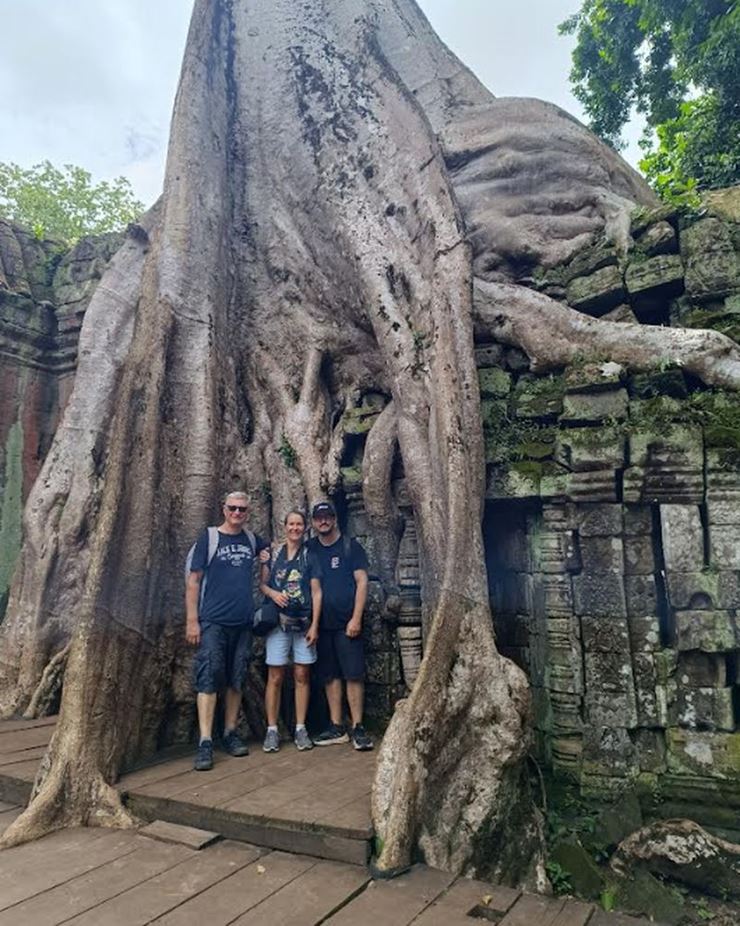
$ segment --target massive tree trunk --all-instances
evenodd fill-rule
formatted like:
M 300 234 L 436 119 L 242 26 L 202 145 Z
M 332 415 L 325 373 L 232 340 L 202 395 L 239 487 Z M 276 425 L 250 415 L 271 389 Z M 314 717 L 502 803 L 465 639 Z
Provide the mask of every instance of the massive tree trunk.
M 393 558 L 395 519 L 382 513 L 397 442 L 419 535 L 426 645 L 422 669 L 409 699 L 398 707 L 381 748 L 373 799 L 381 871 L 406 866 L 418 845 L 432 865 L 521 879 L 539 872 L 534 815 L 525 791 L 529 698 L 523 673 L 497 653 L 489 608 L 481 531 L 484 467 L 473 335 L 477 328 L 525 347 L 541 365 L 566 362 L 563 341 L 581 335 L 601 355 L 620 346 L 607 324 L 580 332 L 574 313 L 534 296 L 515 280 L 530 267 L 554 265 L 602 230 L 625 247 L 630 207 L 652 197 L 626 164 L 567 115 L 538 101 L 496 101 L 438 40 L 412 0 L 197 0 L 175 108 L 163 200 L 115 261 L 87 314 L 75 393 L 26 513 L 26 540 L 2 637 L 3 711 L 27 708 L 49 662 L 70 642 L 59 722 L 30 807 L 5 834 L 6 845 L 69 822 L 126 823 L 126 816 L 109 785 L 124 762 L 152 750 L 172 707 L 189 699 L 183 671 L 181 563 L 187 546 L 222 488 L 246 484 L 257 524 L 334 488 L 342 450 L 341 409 L 364 389 L 384 392 L 393 401 L 370 439 L 364 477 L 368 511 L 386 561 Z M 738 376 L 729 342 L 716 342 L 716 362 L 704 360 L 703 344 L 691 344 L 698 374 L 734 387 Z M 537 334 L 517 323 L 520 310 L 537 324 Z M 635 360 L 650 365 L 648 349 Z

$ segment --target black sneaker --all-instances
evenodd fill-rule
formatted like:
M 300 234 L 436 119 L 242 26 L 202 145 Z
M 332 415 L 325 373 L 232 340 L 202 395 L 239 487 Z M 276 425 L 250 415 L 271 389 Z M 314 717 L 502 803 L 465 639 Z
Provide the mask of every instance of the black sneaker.
M 194 770 L 201 771 L 211 770 L 213 767 L 213 744 L 211 740 L 205 740 L 199 744 L 194 762 Z
M 316 746 L 325 746 L 329 745 L 347 743 L 349 738 L 343 725 L 330 724 L 328 728 L 312 740 Z
M 368 751 L 374 749 L 374 744 L 372 740 L 366 732 L 364 728 L 361 724 L 356 724 L 351 731 L 351 739 L 355 750 L 362 751 Z
M 249 751 L 247 744 L 239 737 L 234 729 L 223 736 L 222 743 L 224 749 L 230 756 L 240 757 L 248 755 Z

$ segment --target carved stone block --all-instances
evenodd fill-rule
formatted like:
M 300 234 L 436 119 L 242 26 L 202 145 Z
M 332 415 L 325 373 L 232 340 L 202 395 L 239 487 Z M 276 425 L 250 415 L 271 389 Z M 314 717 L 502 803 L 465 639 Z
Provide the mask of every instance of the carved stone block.
M 662 254 L 642 261 L 629 263 L 625 276 L 625 280 L 628 292 L 632 295 L 642 295 L 650 291 L 659 290 L 661 295 L 668 297 L 678 295 L 683 291 L 683 282 L 684 270 L 681 258 L 677 255 Z
M 635 654 L 652 654 L 661 648 L 660 629 L 658 617 L 653 613 L 638 615 L 629 613 L 628 621 L 631 650 Z
M 622 468 L 625 460 L 625 437 L 617 433 L 606 434 L 600 429 L 579 427 L 558 431 L 555 452 L 556 460 L 574 471 L 604 470 Z
M 616 573 L 621 575 L 624 571 L 624 549 L 621 537 L 587 537 L 581 536 L 580 545 L 581 560 L 584 572 L 592 574 Z
M 693 505 L 669 505 L 665 504 L 660 506 L 660 514 L 664 561 L 667 571 L 691 572 L 701 570 L 705 562 L 704 557 L 703 528 L 699 508 Z
M 647 506 L 643 506 L 623 505 L 623 530 L 626 537 L 638 536 L 643 535 L 650 536 L 652 532 L 652 509 Z
M 690 688 L 678 686 L 675 718 L 678 725 L 692 729 L 713 730 L 732 732 L 735 728 L 733 707 L 732 688 Z
M 727 659 L 725 655 L 692 651 L 680 653 L 677 668 L 677 681 L 681 687 L 702 688 L 712 687 L 721 688 L 727 684 Z
M 574 605 L 575 613 L 580 616 L 607 617 L 618 618 L 627 616 L 624 584 L 621 577 L 615 574 L 594 575 L 583 574 L 573 577 Z
M 579 537 L 610 537 L 622 535 L 622 507 L 614 504 L 594 504 L 579 506 L 577 514 Z
M 595 314 L 602 314 L 619 304 L 626 301 L 626 293 L 621 271 L 618 266 L 606 266 L 589 275 L 576 278 L 571 281 L 567 288 L 567 299 L 569 304 L 580 311 L 591 312 Z
M 713 568 L 721 569 L 736 570 L 740 569 L 740 523 L 736 523 L 710 524 L 709 529 L 710 551 L 710 562 Z M 729 514 L 726 505 L 725 512 Z
M 676 640 L 678 651 L 698 650 L 708 653 L 733 651 L 738 645 L 738 638 L 734 617 L 730 611 L 706 610 L 676 611 L 675 616 Z
M 596 393 L 588 392 L 574 392 L 566 394 L 564 398 L 561 421 L 600 423 L 608 419 L 621 421 L 627 416 L 628 404 L 628 396 L 625 389 L 618 389 Z
M 673 728 L 666 731 L 667 754 L 669 771 L 679 775 L 695 775 L 740 781 L 740 732 L 732 733 L 710 733 L 677 728 Z
M 624 571 L 626 575 L 646 575 L 654 573 L 656 568 L 653 540 L 650 536 L 641 535 L 641 536 L 626 537 L 624 543 Z
M 727 225 L 715 218 L 706 218 L 683 230 L 680 240 L 681 253 L 685 263 L 685 281 L 687 293 L 694 298 L 702 299 L 725 295 L 731 292 L 740 285 L 740 277 L 738 269 L 738 260 Z
M 567 485 L 567 495 L 571 500 L 580 504 L 617 501 L 617 487 L 616 472 L 613 468 L 595 471 L 581 472 L 573 472 L 568 476 Z

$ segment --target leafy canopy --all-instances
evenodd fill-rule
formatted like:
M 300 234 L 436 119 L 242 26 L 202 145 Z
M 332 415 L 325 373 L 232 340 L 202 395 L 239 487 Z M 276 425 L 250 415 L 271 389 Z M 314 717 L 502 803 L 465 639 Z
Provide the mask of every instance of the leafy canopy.
M 91 174 L 80 167 L 68 164 L 59 169 L 46 160 L 26 170 L 14 163 L 0 163 L 0 215 L 30 229 L 40 238 L 48 237 L 71 243 L 86 235 L 100 234 L 120 230 L 140 215 L 145 207 L 135 197 L 128 180 L 121 176 L 109 182 L 93 183 Z
M 570 76 L 575 95 L 583 105 L 593 129 L 609 143 L 621 148 L 621 133 L 634 108 L 645 115 L 648 128 L 642 145 L 647 155 L 640 165 L 659 193 L 669 198 L 691 193 L 697 189 L 729 185 L 740 179 L 740 2 L 736 0 L 584 0 L 580 10 L 559 26 L 561 33 L 577 36 Z

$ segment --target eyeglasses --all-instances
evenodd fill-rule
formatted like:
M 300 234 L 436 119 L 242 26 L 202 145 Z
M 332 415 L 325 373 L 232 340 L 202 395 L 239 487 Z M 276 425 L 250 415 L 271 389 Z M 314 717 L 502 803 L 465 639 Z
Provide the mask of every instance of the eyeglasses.
M 231 505 L 227 505 L 226 507 L 228 511 L 232 512 L 236 512 L 243 513 L 247 512 L 247 507 L 245 506 Z

